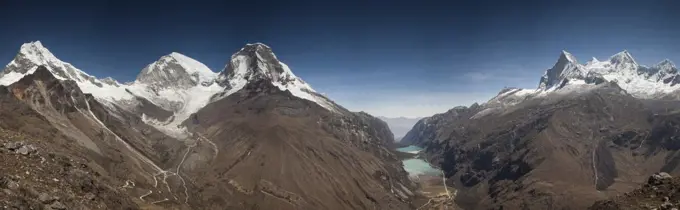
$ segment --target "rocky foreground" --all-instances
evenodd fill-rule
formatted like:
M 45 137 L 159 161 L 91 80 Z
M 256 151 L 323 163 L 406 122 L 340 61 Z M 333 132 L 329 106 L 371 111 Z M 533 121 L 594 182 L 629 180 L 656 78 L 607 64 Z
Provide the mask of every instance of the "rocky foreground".
M 642 188 L 611 199 L 597 202 L 588 209 L 593 210 L 616 210 L 639 209 L 676 210 L 680 208 L 680 177 L 673 178 L 672 176 L 664 172 L 651 175 L 646 184 Z
M 138 209 L 137 205 L 121 192 L 126 186 L 112 186 L 97 172 L 88 166 L 87 160 L 71 156 L 70 157 L 50 149 L 44 143 L 42 138 L 34 137 L 0 128 L 0 170 L 0 209 L 40 209 L 53 210 L 76 209 Z

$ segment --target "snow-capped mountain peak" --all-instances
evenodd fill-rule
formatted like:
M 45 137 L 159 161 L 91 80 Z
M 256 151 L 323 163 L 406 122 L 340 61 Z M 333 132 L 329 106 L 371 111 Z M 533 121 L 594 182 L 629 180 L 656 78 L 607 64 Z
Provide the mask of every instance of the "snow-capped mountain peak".
M 671 60 L 666 59 L 650 67 L 639 65 L 628 51 L 624 50 L 612 56 L 607 60 L 599 61 L 594 57 L 585 64 L 579 64 L 574 56 L 567 52 L 563 51 L 552 68 L 548 69 L 541 78 L 537 89 L 526 89 L 510 88 L 502 90 L 499 94 L 484 104 L 485 109 L 477 114 L 476 117 L 492 113 L 497 113 L 531 98 L 552 96 L 559 97 L 574 94 L 579 94 L 602 87 L 613 87 L 620 88 L 622 92 L 638 98 L 677 98 L 680 93 L 680 72 Z
M 558 60 L 551 69 L 546 70 L 539 83 L 539 88 L 546 89 L 550 88 L 561 83 L 562 79 L 568 77 L 573 77 L 583 75 L 582 69 L 583 67 L 578 63 L 576 58 L 572 54 L 568 52 L 563 50 L 558 59 Z
M 39 66 L 45 66 L 47 70 L 53 74 L 57 79 L 64 80 L 71 80 L 75 81 L 84 93 L 91 93 L 97 97 L 109 100 L 113 99 L 128 98 L 131 96 L 123 89 L 119 88 L 115 80 L 103 81 L 80 70 L 70 64 L 59 59 L 39 41 L 23 43 L 14 59 L 10 62 L 0 74 L 0 85 L 9 85 L 21 79 L 26 75 L 33 74 Z
M 662 69 L 669 69 L 676 68 L 675 64 L 671 61 L 669 59 L 665 59 L 654 66 L 657 68 Z
M 666 59 L 655 65 L 650 67 L 639 65 L 628 51 L 625 50 L 610 57 L 608 60 L 600 61 L 595 58 L 589 61 L 584 65 L 577 63 L 575 57 L 568 53 L 563 51 L 557 61 L 552 68 L 548 69 L 541 78 L 537 89 L 514 89 L 516 92 L 500 93 L 496 98 L 503 99 L 504 102 L 509 102 L 504 98 L 510 98 L 516 101 L 529 97 L 538 96 L 559 90 L 569 91 L 578 90 L 601 84 L 608 82 L 613 82 L 627 93 L 639 98 L 660 98 L 672 93 L 680 93 L 680 73 L 672 61 Z M 493 98 L 490 102 L 494 102 Z
M 22 44 L 20 49 L 19 54 L 24 56 L 27 59 L 41 65 L 47 64 L 51 62 L 54 63 L 62 62 L 54 56 L 48 49 L 44 47 L 40 41 L 35 41 L 28 43 Z
M 590 61 L 589 61 L 584 65 L 590 65 L 601 62 L 595 57 L 592 57 Z
M 176 52 L 169 53 L 171 54 L 163 56 L 158 60 L 146 66 L 136 78 L 136 83 L 139 83 L 161 88 L 175 87 L 180 88 L 189 88 L 198 85 L 208 86 L 212 84 L 217 76 L 217 74 L 211 70 L 205 65 L 187 56 Z
M 329 100 L 317 93 L 311 86 L 301 79 L 296 76 L 287 65 L 280 61 L 278 59 L 273 52 L 271 47 L 261 43 L 246 44 L 241 50 L 231 56 L 231 60 L 220 74 L 218 80 L 227 90 L 222 96 L 222 98 L 245 87 L 248 83 L 257 81 L 266 80 L 283 91 L 289 91 L 297 97 L 315 102 L 324 107 L 330 110 L 334 110 L 335 106 Z
M 115 104 L 124 109 L 135 112 L 139 111 L 143 113 L 141 106 L 145 103 L 149 102 L 160 108 L 173 113 L 172 117 L 156 119 L 152 116 L 143 117 L 145 122 L 156 127 L 169 134 L 181 136 L 183 131 L 179 125 L 197 111 L 211 102 L 230 95 L 244 88 L 248 84 L 261 84 L 256 82 L 269 82 L 283 91 L 288 91 L 294 96 L 314 102 L 332 111 L 338 111 L 340 108 L 324 96 L 315 92 L 306 82 L 296 76 L 287 65 L 279 61 L 269 46 L 261 43 L 246 44 L 243 48 L 233 55 L 223 71 L 219 73 L 214 72 L 205 65 L 185 55 L 175 52 L 166 55 L 146 66 L 138 75 L 135 81 L 122 84 L 110 77 L 98 79 L 59 59 L 39 41 L 23 44 L 15 57 L 0 74 L 0 85 L 9 85 L 21 79 L 26 75 L 34 73 L 39 66 L 43 66 L 59 80 L 73 80 L 84 93 L 89 93 L 106 104 Z
M 279 83 L 283 85 L 290 83 L 300 83 L 295 85 L 305 86 L 303 88 L 313 91 L 310 86 L 296 76 L 287 65 L 279 61 L 269 46 L 261 43 L 255 43 L 253 44 L 249 44 L 233 55 L 231 61 L 222 73 L 226 73 L 225 77 L 232 79 L 241 79 L 250 80 L 265 79 L 270 80 L 275 83 Z
M 10 63 L 6 65 L 5 70 L 0 75 L 3 78 L 2 83 L 6 85 L 5 83 L 10 84 L 18 80 L 26 74 L 31 74 L 38 66 L 43 65 L 47 67 L 53 74 L 60 79 L 72 79 L 77 81 L 81 81 L 80 74 L 90 76 L 77 69 L 70 64 L 62 61 L 57 58 L 39 41 L 34 41 L 32 42 L 22 44 L 16 56 Z
M 561 54 L 559 59 L 561 60 L 563 59 L 569 62 L 574 63 L 578 63 L 578 62 L 574 56 L 570 53 L 565 50 L 562 50 Z
M 109 85 L 116 86 L 120 86 L 121 84 L 116 80 L 111 77 L 108 77 L 101 79 L 102 82 L 107 84 Z
M 624 50 L 612 56 L 611 56 L 609 60 L 611 64 L 618 66 L 623 65 L 637 66 L 638 65 L 631 54 L 626 50 Z

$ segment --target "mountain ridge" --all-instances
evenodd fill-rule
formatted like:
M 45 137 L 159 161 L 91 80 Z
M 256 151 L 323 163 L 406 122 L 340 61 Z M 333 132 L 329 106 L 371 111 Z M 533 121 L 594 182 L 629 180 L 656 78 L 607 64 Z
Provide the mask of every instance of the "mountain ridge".
M 447 181 L 458 189 L 457 204 L 465 208 L 477 209 L 585 209 L 596 201 L 608 198 L 633 189 L 651 174 L 660 171 L 678 175 L 678 142 L 672 137 L 676 131 L 678 117 L 677 98 L 673 98 L 680 89 L 676 82 L 679 74 L 672 61 L 665 59 L 650 67 L 638 64 L 631 54 L 624 50 L 603 61 L 593 58 L 585 64 L 579 63 L 575 56 L 563 50 L 553 66 L 544 72 L 536 89 L 506 88 L 483 104 L 455 107 L 446 112 L 421 119 L 403 138 L 403 143 L 416 145 L 424 148 L 420 155 L 444 170 Z
M 287 65 L 278 60 L 270 47 L 262 43 L 253 43 L 247 44 L 240 50 L 232 55 L 230 60 L 222 71 L 216 72 L 194 59 L 177 52 L 162 56 L 142 69 L 134 81 L 121 83 L 111 78 L 98 79 L 75 67 L 69 63 L 61 61 L 55 56 L 39 41 L 34 41 L 22 45 L 18 54 L 6 67 L 0 74 L 0 84 L 9 85 L 24 76 L 33 73 L 38 65 L 43 65 L 61 80 L 73 79 L 83 91 L 91 94 L 100 100 L 119 105 L 132 112 L 141 112 L 143 104 L 150 104 L 173 113 L 173 118 L 157 118 L 149 113 L 142 113 L 146 122 L 155 126 L 168 134 L 175 136 L 185 136 L 186 132 L 183 128 L 179 128 L 183 121 L 188 119 L 190 115 L 206 105 L 236 92 L 249 83 L 258 80 L 266 80 L 283 90 L 289 90 L 297 97 L 317 103 L 329 110 L 341 112 L 341 108 L 328 98 L 318 93 L 308 84 L 293 73 Z
M 546 70 L 539 83 L 538 89 L 546 91 L 567 80 L 573 80 L 566 83 L 579 83 L 576 81 L 582 81 L 587 84 L 591 84 L 594 82 L 584 81 L 587 77 L 596 74 L 603 79 L 609 81 L 615 81 L 625 89 L 638 97 L 653 97 L 657 92 L 668 93 L 680 89 L 672 79 L 680 75 L 672 61 L 666 58 L 655 65 L 650 67 L 638 64 L 630 53 L 626 49 L 611 56 L 607 61 L 600 61 L 595 58 L 584 64 L 580 64 L 573 55 L 563 50 L 558 60 L 551 69 Z M 646 85 L 654 88 L 646 88 L 639 91 L 633 89 Z M 659 90 L 652 89 L 657 87 Z
M 64 138 L 51 138 L 35 143 L 49 153 L 60 152 L 46 157 L 34 155 L 33 159 L 47 158 L 47 162 L 29 173 L 49 177 L 60 175 L 74 178 L 74 190 L 64 193 L 59 190 L 72 186 L 66 185 L 39 190 L 65 194 L 57 203 L 67 209 L 82 207 L 113 209 L 112 202 L 122 203 L 127 208 L 150 207 L 168 209 L 405 209 L 416 208 L 411 201 L 417 196 L 416 185 L 408 176 L 397 156 L 390 149 L 394 138 L 385 122 L 364 112 L 352 112 L 315 92 L 261 44 L 246 45 L 242 54 L 235 54 L 225 69 L 222 84 L 217 76 L 213 82 L 204 83 L 199 74 L 192 78 L 175 53 L 149 65 L 142 75 L 155 75 L 144 80 L 121 84 L 112 79 L 84 79 L 86 74 L 64 74 L 69 77 L 58 77 L 60 73 L 79 70 L 74 67 L 63 67 L 59 59 L 46 63 L 33 62 L 22 54 L 15 60 L 26 60 L 25 65 L 8 68 L 3 72 L 22 75 L 17 79 L 0 77 L 0 81 L 12 83 L 0 92 L 4 94 L 0 101 L 6 100 L 38 117 L 35 130 L 20 123 L 0 122 L 0 129 L 19 127 L 19 133 L 28 129 L 44 136 L 58 135 Z M 5 178 L 4 174 L 23 175 L 25 171 L 5 167 L 0 169 L 0 196 L 22 199 L 24 203 L 0 203 L 18 208 L 32 202 L 42 208 L 38 201 L 45 196 L 19 194 L 5 186 L 6 179 L 16 183 L 16 177 Z M 13 114 L 14 106 L 1 106 L 0 115 L 24 116 Z M 75 167 L 48 159 L 56 156 L 79 166 Z M 22 179 L 23 187 L 48 186 Z M 0 148 L 0 156 L 15 155 Z M 10 164 L 25 164 L 12 156 Z M 46 175 L 42 168 L 60 172 Z M 118 95 L 107 92 L 105 88 L 122 92 Z M 235 86 L 236 81 L 244 83 L 242 87 Z M 114 199 L 103 200 L 108 196 L 118 196 Z M 100 186 L 112 191 L 100 190 Z

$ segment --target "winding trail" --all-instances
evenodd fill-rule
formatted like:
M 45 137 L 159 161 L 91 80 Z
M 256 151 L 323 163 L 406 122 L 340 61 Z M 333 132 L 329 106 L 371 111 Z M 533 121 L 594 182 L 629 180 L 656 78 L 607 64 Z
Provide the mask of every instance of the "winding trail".
M 135 183 L 134 182 L 130 180 L 126 180 L 125 183 L 126 184 L 121 187 L 124 188 L 133 188 L 135 187 Z
M 189 145 L 188 144 L 187 150 L 184 155 L 181 161 L 178 165 L 175 172 L 179 177 L 180 170 L 186 159 L 188 155 L 194 147 L 196 147 L 198 143 L 197 142 L 199 141 L 194 141 L 193 144 Z M 184 187 L 185 199 L 184 204 L 188 203 L 189 196 L 188 189 L 186 186 L 186 183 L 184 179 L 180 177 Z
M 594 176 L 594 183 L 597 190 L 598 176 L 596 165 L 596 154 L 597 146 L 592 152 L 592 164 Z
M 163 175 L 163 183 L 165 184 L 168 191 L 177 201 L 178 198 L 174 194 L 171 189 L 167 182 L 167 178 L 171 176 L 177 176 L 182 182 L 182 184 L 185 189 L 186 200 L 188 203 L 188 195 L 187 191 L 186 183 L 183 177 L 176 172 L 164 170 L 143 154 L 133 147 L 114 132 L 107 127 L 92 111 L 90 105 L 90 99 L 85 99 L 85 105 L 86 105 L 88 114 L 92 117 L 93 120 L 110 133 L 129 150 L 141 161 L 152 168 L 152 169 L 158 173 L 152 174 L 148 172 L 151 177 L 154 181 L 154 188 L 158 188 L 158 181 L 157 176 Z M 153 190 L 149 190 L 149 192 L 139 197 L 143 201 L 146 196 L 153 194 Z M 71 98 L 76 105 L 77 101 L 73 96 L 73 90 L 71 93 Z M 75 108 L 82 114 L 87 115 L 80 109 L 76 106 Z M 166 200 L 157 201 L 152 203 L 157 203 L 167 201 L 169 198 L 163 198 Z
M 451 198 L 451 195 L 446 184 L 446 179 L 445 174 L 443 170 L 441 170 L 442 174 L 442 178 L 443 182 L 442 184 L 443 184 L 448 198 Z
M 217 155 L 219 154 L 219 149 L 216 144 L 207 138 L 202 135 L 203 134 L 197 133 L 196 133 L 199 138 L 198 139 L 208 143 L 212 146 L 214 152 L 213 159 L 217 159 Z
M 184 190 L 184 203 L 187 204 L 190 198 L 186 181 L 180 174 L 181 169 L 187 159 L 190 152 L 200 143 L 204 142 L 211 145 L 213 152 L 214 150 L 213 160 L 216 160 L 219 153 L 220 152 L 218 146 L 212 141 L 201 134 L 196 132 L 197 138 L 191 144 L 187 145 L 187 148 L 180 162 L 177 166 L 174 171 L 163 169 L 119 136 L 105 125 L 92 111 L 90 105 L 90 99 L 85 98 L 85 104 L 87 109 L 87 113 L 76 106 L 75 108 L 83 115 L 88 115 L 98 124 L 115 137 L 115 139 L 124 145 L 129 151 L 133 153 L 137 160 L 142 162 L 136 162 L 154 181 L 153 184 L 153 188 L 158 189 L 159 187 L 159 180 L 160 178 L 168 193 L 173 196 L 174 200 L 179 200 L 178 196 L 172 190 L 167 180 L 169 177 L 174 176 L 178 177 Z M 144 199 L 153 194 L 155 190 L 151 189 L 147 192 L 139 197 L 140 200 L 154 204 L 170 201 L 170 199 L 166 197 L 160 200 L 151 202 Z M 136 184 L 130 180 L 126 180 L 125 184 L 122 188 L 132 188 L 136 187 Z M 78 104 L 77 101 L 73 95 L 74 91 L 71 91 L 71 98 L 74 104 Z M 145 168 L 149 168 L 156 173 L 148 172 Z M 158 191 L 157 194 L 165 194 L 161 191 Z
M 648 137 L 649 139 L 649 131 L 647 132 L 645 132 L 645 136 L 640 143 L 638 147 L 634 148 L 637 149 L 638 149 L 642 147 L 647 139 Z
M 591 131 L 589 139 L 596 142 L 595 146 L 592 151 L 591 153 L 592 159 L 592 165 L 594 177 L 594 182 L 595 188 L 598 192 L 597 188 L 597 186 L 599 179 L 599 178 L 597 170 L 596 153 L 599 146 L 599 142 L 594 140 L 595 132 L 593 131 Z
M 155 204 L 167 201 L 169 201 L 169 199 L 168 198 L 164 198 L 164 199 L 158 201 L 152 202 L 151 203 L 151 204 Z
M 140 196 L 139 199 L 143 201 L 145 201 L 144 198 L 145 197 L 153 193 L 153 191 L 152 190 L 148 190 L 150 191 L 145 194 Z

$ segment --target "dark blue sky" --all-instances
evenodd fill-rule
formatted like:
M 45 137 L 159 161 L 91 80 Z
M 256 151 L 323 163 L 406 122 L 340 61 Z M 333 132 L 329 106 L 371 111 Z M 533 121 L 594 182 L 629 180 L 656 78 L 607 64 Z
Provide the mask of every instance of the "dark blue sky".
M 671 0 L 568 1 L 529 0 L 517 1 L 284 1 L 128 1 L 124 0 L 98 1 L 71 1 L 1 0 L 0 6 L 0 62 L 10 62 L 23 42 L 39 40 L 59 58 L 98 77 L 111 76 L 122 81 L 131 81 L 141 69 L 161 56 L 176 51 L 197 59 L 219 72 L 232 54 L 248 42 L 262 42 L 272 47 L 279 58 L 316 89 L 351 109 L 368 111 L 377 115 L 396 116 L 421 116 L 443 111 L 457 105 L 468 105 L 475 101 L 485 101 L 497 93 L 503 86 L 535 87 L 543 71 L 554 64 L 561 50 L 572 52 L 580 61 L 585 62 L 594 56 L 602 60 L 626 48 L 640 63 L 651 65 L 665 58 L 680 62 L 680 14 L 680 2 Z

